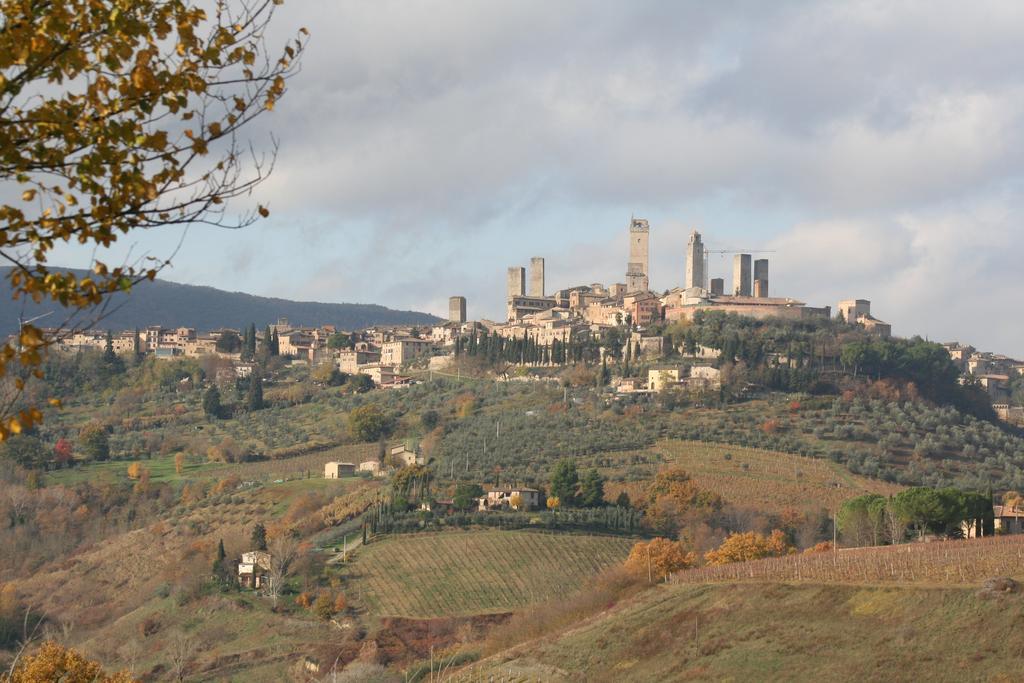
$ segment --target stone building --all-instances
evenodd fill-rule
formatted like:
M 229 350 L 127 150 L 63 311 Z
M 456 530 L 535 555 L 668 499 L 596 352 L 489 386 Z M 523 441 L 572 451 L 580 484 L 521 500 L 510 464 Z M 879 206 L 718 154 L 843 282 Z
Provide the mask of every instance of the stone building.
M 753 285 L 754 289 L 753 294 L 756 297 L 765 298 L 769 296 L 768 286 L 769 282 L 769 263 L 768 259 L 758 259 L 753 261 Z
M 381 354 L 375 351 L 346 349 L 339 352 L 337 358 L 337 364 L 339 371 L 351 374 L 359 372 L 359 367 L 373 363 L 379 363 Z
M 743 296 L 750 297 L 752 293 L 751 266 L 751 254 L 735 254 L 733 261 L 733 294 L 737 296 Z
M 324 477 L 330 479 L 334 479 L 351 476 L 355 475 L 356 466 L 354 463 L 338 462 L 333 461 L 325 464 L 325 470 Z
M 528 295 L 531 297 L 540 298 L 545 297 L 545 259 L 542 257 L 533 257 L 530 262 Z
M 853 299 L 855 300 L 843 300 L 838 303 L 837 308 L 837 313 L 846 323 L 855 324 L 858 318 L 862 316 L 870 316 L 870 300 Z
M 384 343 L 381 347 L 381 365 L 400 366 L 413 360 L 430 354 L 433 344 L 428 340 L 409 337 Z
M 628 292 L 648 291 L 649 287 L 649 224 L 647 220 L 635 218 L 631 220 L 629 231 L 629 258 L 626 276 L 626 287 Z
M 466 298 L 462 296 L 454 296 L 449 298 L 449 321 L 460 324 L 465 323 L 467 315 L 466 312 Z
M 705 250 L 700 233 L 693 229 L 690 236 L 686 252 L 684 288 L 695 287 L 704 288 L 706 275 L 704 266 Z

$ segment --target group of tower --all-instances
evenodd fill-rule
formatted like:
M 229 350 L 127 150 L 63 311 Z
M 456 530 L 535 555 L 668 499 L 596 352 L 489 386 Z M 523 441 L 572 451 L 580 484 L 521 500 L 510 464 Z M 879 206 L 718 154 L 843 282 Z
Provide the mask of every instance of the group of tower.
M 543 257 L 531 257 L 529 271 L 529 277 L 527 281 L 527 272 L 525 268 L 518 266 L 509 267 L 507 275 L 507 289 L 508 297 L 519 296 L 526 296 L 540 298 L 545 297 L 545 261 Z
M 767 259 L 753 259 L 750 253 L 737 253 L 723 250 L 714 253 L 733 253 L 733 262 L 732 295 L 764 298 L 768 298 L 769 263 Z M 712 295 L 724 296 L 724 278 L 715 278 L 708 280 L 708 257 L 711 252 L 704 246 L 699 232 L 693 230 L 690 235 L 686 255 L 684 288 L 698 288 L 706 290 Z
M 703 243 L 700 233 L 693 230 L 686 249 L 684 289 L 699 289 L 712 296 L 725 296 L 725 278 L 709 278 L 708 254 L 733 254 L 732 296 L 768 298 L 768 259 L 753 259 L 751 254 L 728 250 L 709 251 Z M 560 304 L 561 299 L 547 295 L 545 289 L 545 258 L 532 257 L 529 263 L 529 271 L 521 266 L 512 266 L 507 269 L 506 289 L 509 320 L 518 319 L 525 314 L 547 310 Z M 626 294 L 650 291 L 650 250 L 649 246 L 650 226 L 648 220 L 633 217 L 629 225 L 629 252 L 624 289 Z M 454 296 L 450 303 L 450 319 L 465 321 L 464 300 Z
M 629 230 L 629 256 L 626 275 L 626 292 L 648 291 L 649 287 L 649 245 L 650 227 L 647 219 L 631 218 Z M 733 253 L 733 279 L 731 295 L 764 298 L 768 297 L 768 259 L 753 259 L 751 254 L 723 250 L 712 253 Z M 706 290 L 710 295 L 725 295 L 724 278 L 708 279 L 708 257 L 711 252 L 704 246 L 700 233 L 695 230 L 691 232 L 686 251 L 684 289 L 695 288 Z

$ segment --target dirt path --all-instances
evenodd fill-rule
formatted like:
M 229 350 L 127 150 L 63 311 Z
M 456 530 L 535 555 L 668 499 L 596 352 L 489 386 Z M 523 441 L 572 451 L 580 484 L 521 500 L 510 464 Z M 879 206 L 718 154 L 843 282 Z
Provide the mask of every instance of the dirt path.
M 335 552 L 327 562 L 325 563 L 329 565 L 338 564 L 344 561 L 345 552 L 350 553 L 356 548 L 362 545 L 362 533 L 355 533 L 353 538 L 348 540 L 347 545 L 342 545 L 347 550 L 339 552 Z

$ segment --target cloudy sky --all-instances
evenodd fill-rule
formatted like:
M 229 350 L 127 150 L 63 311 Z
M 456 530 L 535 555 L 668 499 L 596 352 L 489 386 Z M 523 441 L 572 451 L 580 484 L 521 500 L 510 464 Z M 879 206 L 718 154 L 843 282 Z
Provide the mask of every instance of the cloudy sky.
M 737 2 L 411 1 L 288 0 L 275 19 L 279 42 L 303 25 L 313 34 L 302 68 L 277 109 L 250 132 L 259 146 L 272 131 L 281 143 L 275 173 L 258 191 L 273 216 L 242 232 L 193 227 L 165 278 L 301 300 L 371 302 L 444 314 L 448 295 L 467 295 L 470 317 L 503 316 L 504 269 L 546 256 L 549 287 L 624 280 L 629 216 L 646 217 L 651 223 L 652 287 L 661 290 L 681 284 L 686 236 L 696 227 L 710 249 L 770 250 L 772 294 L 833 306 L 839 298 L 869 298 L 876 316 L 893 323 L 896 334 L 969 341 L 983 348 L 1024 356 L 1021 271 L 1024 240 L 1024 2 L 954 2 Z M 135 237 L 118 248 L 163 255 L 174 249 L 178 232 Z M 728 260 L 712 256 L 712 276 L 727 276 Z M 80 266 L 89 252 L 61 252 L 63 262 Z

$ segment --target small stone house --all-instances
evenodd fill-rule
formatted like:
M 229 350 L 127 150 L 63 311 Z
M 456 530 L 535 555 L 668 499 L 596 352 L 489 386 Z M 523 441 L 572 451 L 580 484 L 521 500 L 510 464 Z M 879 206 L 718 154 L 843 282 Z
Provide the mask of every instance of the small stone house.
M 532 488 L 515 487 L 500 489 L 492 489 L 486 492 L 485 496 L 479 499 L 479 507 L 481 511 L 512 508 L 512 500 L 515 495 L 519 497 L 520 505 L 518 509 L 531 510 L 541 507 L 540 491 Z
M 266 551 L 255 550 L 243 553 L 238 566 L 238 580 L 241 587 L 257 590 L 268 584 L 271 565 L 271 555 Z
M 384 474 L 380 462 L 377 460 L 370 460 L 359 463 L 358 470 L 360 472 L 367 472 L 376 477 L 382 476 Z
M 425 463 L 423 457 L 419 451 L 418 447 L 410 449 L 406 444 L 393 447 L 390 450 L 391 461 L 395 463 L 401 462 L 404 466 L 408 466 Z
M 354 463 L 336 462 L 332 461 L 325 464 L 325 468 L 324 477 L 330 479 L 336 479 L 346 477 L 355 476 L 355 471 L 356 467 Z

